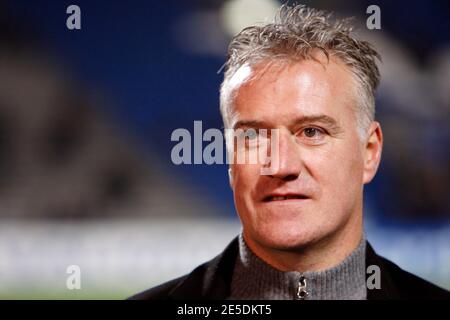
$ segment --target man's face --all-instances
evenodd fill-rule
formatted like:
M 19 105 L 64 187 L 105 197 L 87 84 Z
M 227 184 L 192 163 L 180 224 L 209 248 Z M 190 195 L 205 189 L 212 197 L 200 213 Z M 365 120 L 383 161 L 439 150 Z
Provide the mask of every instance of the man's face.
M 364 174 L 364 145 L 359 138 L 357 129 L 353 78 L 347 67 L 337 59 L 331 57 L 329 63 L 322 57 L 323 64 L 313 60 L 307 60 L 279 65 L 258 65 L 252 69 L 254 78 L 241 86 L 237 92 L 233 110 L 236 114 L 232 125 L 234 129 L 279 129 L 279 160 L 272 164 L 273 175 L 261 175 L 261 164 L 231 164 L 231 185 L 233 190 L 235 205 L 243 225 L 244 237 L 248 240 L 269 248 L 285 250 L 300 248 L 319 241 L 341 230 L 351 223 L 361 223 L 363 185 L 372 178 Z

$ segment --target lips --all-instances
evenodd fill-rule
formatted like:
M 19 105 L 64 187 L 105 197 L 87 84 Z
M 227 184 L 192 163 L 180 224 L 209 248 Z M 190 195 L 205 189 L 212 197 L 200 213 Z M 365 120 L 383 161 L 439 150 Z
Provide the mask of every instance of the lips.
M 298 199 L 302 200 L 309 199 L 309 197 L 305 195 L 301 194 L 272 194 L 263 198 L 264 203 L 265 202 L 278 201 L 282 201 L 289 200 Z

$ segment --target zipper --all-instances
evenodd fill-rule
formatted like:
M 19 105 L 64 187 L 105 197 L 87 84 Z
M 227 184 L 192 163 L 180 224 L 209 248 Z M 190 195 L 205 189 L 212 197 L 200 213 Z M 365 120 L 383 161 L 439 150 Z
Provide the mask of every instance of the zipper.
M 299 279 L 297 293 L 297 299 L 300 300 L 305 300 L 309 294 L 307 290 L 307 284 L 305 276 L 302 274 L 301 274 Z

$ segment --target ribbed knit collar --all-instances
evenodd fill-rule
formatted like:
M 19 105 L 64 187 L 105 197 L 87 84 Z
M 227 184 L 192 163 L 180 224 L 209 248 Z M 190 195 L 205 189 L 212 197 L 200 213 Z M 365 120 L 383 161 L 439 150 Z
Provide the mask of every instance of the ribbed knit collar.
M 255 255 L 246 244 L 242 234 L 239 235 L 239 254 L 235 266 L 232 279 L 230 299 L 246 299 L 253 300 L 264 299 L 289 300 L 298 299 L 299 282 L 306 284 L 307 300 L 337 300 L 344 299 L 361 300 L 366 299 L 367 295 L 366 287 L 365 266 L 366 239 L 364 234 L 360 243 L 356 249 L 340 263 L 334 267 L 325 270 L 300 273 L 296 271 L 284 272 L 277 270 Z M 300 280 L 304 276 L 304 281 Z

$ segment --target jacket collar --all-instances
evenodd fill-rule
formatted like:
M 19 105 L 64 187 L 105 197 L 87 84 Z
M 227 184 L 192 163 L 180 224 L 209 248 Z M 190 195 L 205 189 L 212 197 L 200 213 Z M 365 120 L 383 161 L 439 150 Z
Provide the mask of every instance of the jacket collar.
M 374 265 L 380 268 L 381 288 L 379 289 L 367 289 L 367 300 L 373 300 L 396 299 L 400 297 L 397 287 L 395 285 L 389 270 L 386 260 L 378 255 L 376 253 L 372 247 L 369 242 L 367 242 L 366 249 L 366 268 L 369 266 Z M 366 272 L 366 282 L 369 275 Z
M 224 251 L 213 259 L 201 265 L 194 270 L 177 285 L 169 294 L 170 299 L 225 300 L 229 296 L 231 283 L 235 262 L 239 252 L 238 238 L 236 236 Z M 387 268 L 384 259 L 377 255 L 371 245 L 367 241 L 366 246 L 366 267 L 372 265 L 379 266 L 381 273 L 381 289 L 372 289 L 367 291 L 367 300 L 390 299 L 398 297 L 398 293 Z M 366 280 L 369 275 L 366 274 Z
M 223 252 L 211 260 L 201 265 L 195 269 L 178 285 L 169 293 L 169 297 L 175 299 L 196 299 L 219 300 L 224 300 L 229 296 L 231 283 L 235 261 L 239 251 L 238 239 L 236 236 Z

